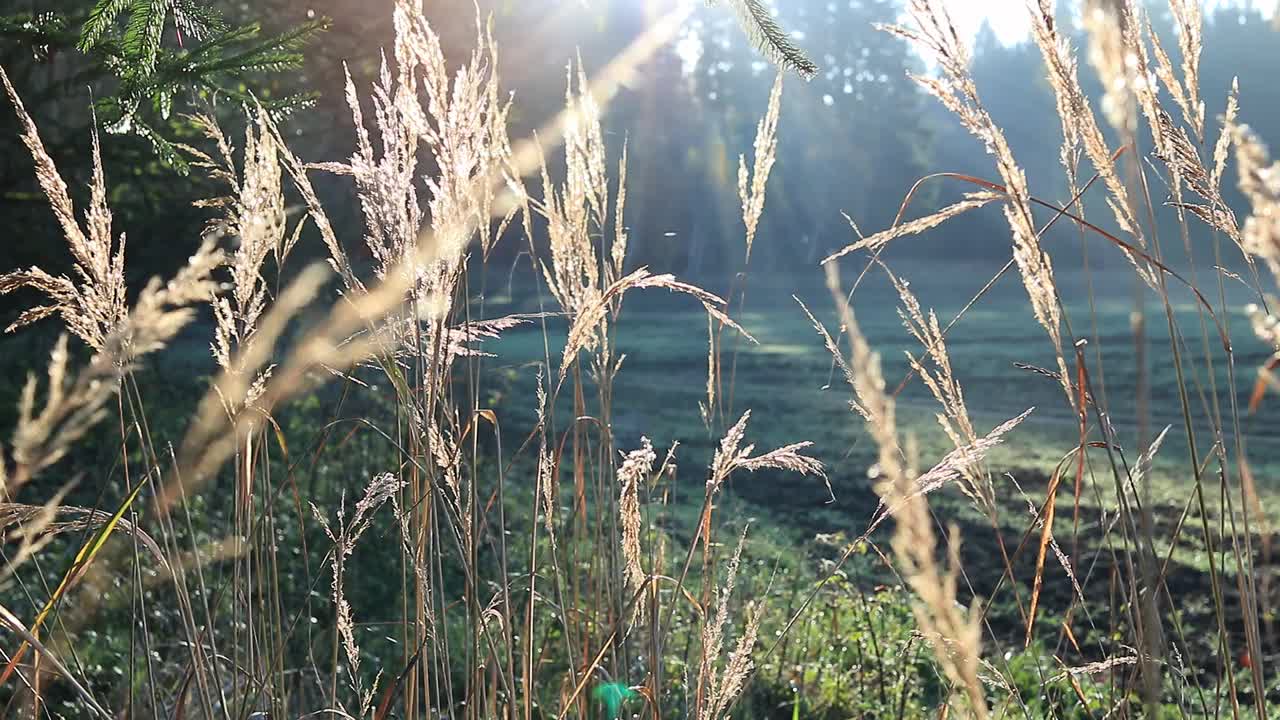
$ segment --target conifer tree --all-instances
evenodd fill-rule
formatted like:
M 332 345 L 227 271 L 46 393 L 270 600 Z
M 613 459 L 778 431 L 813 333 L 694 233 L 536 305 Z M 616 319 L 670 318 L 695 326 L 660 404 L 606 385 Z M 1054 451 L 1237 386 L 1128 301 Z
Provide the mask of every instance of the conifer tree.
M 134 133 L 149 140 L 163 162 L 185 172 L 185 164 L 162 128 L 176 110 L 196 99 L 217 99 L 241 103 L 258 102 L 277 115 L 312 103 L 312 95 L 303 93 L 277 98 L 255 97 L 255 78 L 300 67 L 305 43 L 329 24 L 324 19 L 312 19 L 277 34 L 265 35 L 259 22 L 229 23 L 214 4 L 203 0 L 96 0 L 62 3 L 57 10 L 0 17 L 0 40 L 30 48 L 37 63 L 68 54 L 76 54 L 78 71 L 71 76 L 82 86 L 91 85 L 104 94 L 95 98 L 96 118 L 108 131 Z

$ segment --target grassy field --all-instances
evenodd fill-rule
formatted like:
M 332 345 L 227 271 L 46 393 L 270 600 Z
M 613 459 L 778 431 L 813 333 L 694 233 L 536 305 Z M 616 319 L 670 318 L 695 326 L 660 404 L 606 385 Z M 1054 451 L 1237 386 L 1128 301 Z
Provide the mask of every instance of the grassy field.
M 752 277 L 740 323 L 760 342 L 739 341 L 732 409 L 788 419 L 766 432 L 791 433 L 813 440 L 836 482 L 858 484 L 877 454 L 859 423 L 850 422 L 847 391 L 800 303 L 804 303 L 829 328 L 839 327 L 818 273 L 809 278 Z M 1078 440 L 1078 423 L 1055 381 L 1018 366 L 1053 367 L 1053 353 L 1025 302 L 1025 290 L 1010 272 L 968 310 L 948 335 L 948 350 L 978 427 L 986 430 L 1032 407 L 1036 409 L 1011 440 L 990 455 L 997 468 L 1049 471 Z M 1154 466 L 1152 493 L 1167 499 L 1186 498 L 1187 441 L 1164 313 L 1145 290 L 1147 315 L 1146 352 L 1151 401 L 1148 437 L 1139 439 L 1136 406 L 1138 371 L 1131 317 L 1134 310 L 1133 277 L 1123 270 L 1095 270 L 1088 276 L 1082 271 L 1059 272 L 1059 288 L 1077 337 L 1089 340 L 1084 355 L 1101 393 L 1106 394 L 1119 437 L 1132 449 L 1170 427 Z M 716 441 L 704 426 L 697 405 L 705 399 L 707 337 L 703 313 L 696 304 L 659 290 L 628 297 L 618 329 L 618 351 L 628 358 L 616 384 L 615 434 L 622 448 L 635 444 L 642 433 L 662 447 L 675 440 L 708 458 Z M 852 302 L 869 343 L 881 352 L 889 386 L 896 389 L 911 371 L 904 353 L 921 354 L 899 317 L 900 299 L 881 271 L 872 269 Z M 512 329 L 484 348 L 497 356 L 485 362 L 487 370 L 509 380 L 500 404 L 505 412 L 533 414 L 536 364 L 544 359 L 543 330 L 540 321 Z M 947 283 L 928 283 L 939 267 L 909 262 L 892 265 L 946 325 L 1000 269 L 998 263 L 958 265 Z M 1276 403 L 1263 402 L 1257 413 L 1243 416 L 1242 431 L 1261 489 L 1280 491 L 1280 453 Z M 933 418 L 937 406 L 919 379 L 908 380 L 900 395 L 903 425 L 919 436 L 924 457 L 940 456 L 950 447 Z M 1240 407 L 1247 407 L 1258 367 L 1270 356 L 1270 350 L 1252 335 L 1235 332 L 1235 386 Z M 1195 430 L 1203 434 L 1208 426 L 1209 379 L 1202 362 L 1187 370 Z M 539 312 L 537 294 L 527 287 L 490 294 L 486 303 L 493 314 Z M 1229 370 L 1210 317 L 1205 315 L 1220 407 L 1226 409 Z M 1243 307 L 1252 300 L 1247 288 L 1229 280 L 1225 321 L 1239 331 L 1249 326 Z M 1189 293 L 1173 303 L 1180 328 L 1200 328 L 1199 307 Z M 563 350 L 564 320 L 546 319 L 552 358 Z M 1179 340 L 1194 355 L 1204 357 L 1201 334 Z
M 752 277 L 739 321 L 759 342 L 738 341 L 732 400 L 722 399 L 726 418 L 750 410 L 757 419 L 751 439 L 765 448 L 807 439 L 826 467 L 834 501 L 822 482 L 767 470 L 735 477 L 715 507 L 731 528 L 751 527 L 750 565 L 740 582 L 771 599 L 776 611 L 764 623 L 775 631 L 823 574 L 824 563 L 841 560 L 843 580 L 818 596 L 832 621 L 857 623 L 862 610 L 839 599 L 860 585 L 893 588 L 895 577 L 872 551 L 842 560 L 836 548 L 866 530 L 879 505 L 870 471 L 878 458 L 874 441 L 850 413 L 848 392 L 799 303 L 804 302 L 829 329 L 839 326 L 820 281 Z M 679 442 L 679 474 L 648 524 L 668 534 L 672 556 L 686 550 L 698 526 L 703 467 L 710 465 L 721 436 L 702 421 L 707 359 L 706 316 L 694 302 L 659 289 L 631 293 L 622 309 L 614 339 L 624 367 L 613 384 L 612 443 L 621 450 L 638 447 L 645 436 L 660 450 Z M 1079 430 L 1056 382 L 1014 363 L 1046 367 L 1054 360 L 1024 304 L 1024 290 L 1011 275 L 998 282 L 949 332 L 948 350 L 980 433 L 1034 406 L 1031 416 L 987 456 L 1003 511 L 1005 542 L 1016 544 L 1029 503 L 1040 504 L 1052 469 L 1078 441 Z M 388 430 L 397 410 L 377 373 L 359 372 L 367 387 L 341 383 L 320 389 L 276 415 L 289 446 L 268 454 L 274 474 L 289 478 L 301 495 L 319 506 L 340 504 L 350 479 L 397 462 L 398 451 L 379 435 Z M 534 456 L 512 449 L 522 429 L 537 426 L 537 385 L 547 352 L 557 361 L 568 329 L 565 318 L 553 313 L 509 329 L 480 345 L 485 353 L 468 370 L 485 390 L 478 398 L 505 430 L 506 449 L 485 438 L 480 466 L 506 462 L 508 530 L 520 533 L 538 525 Z M 1166 577 L 1171 591 L 1196 593 L 1208 583 L 1209 561 L 1192 498 L 1186 443 L 1166 335 L 1152 307 L 1147 344 L 1151 367 L 1151 436 L 1171 425 L 1148 479 L 1149 502 L 1164 538 L 1183 511 L 1191 511 L 1177 545 L 1158 542 L 1156 550 L 1173 560 Z M 930 496 L 936 518 L 963 529 L 964 584 L 979 597 L 992 597 L 987 638 L 1005 658 L 1005 671 L 1031 683 L 1047 674 L 1048 647 L 1019 653 L 1034 563 L 1030 552 L 1014 560 L 1016 583 L 1009 585 L 993 529 L 958 491 L 946 487 Z M 1064 303 L 1081 334 L 1093 338 L 1086 359 L 1096 374 L 1094 347 L 1103 346 L 1102 369 L 1119 439 L 1137 446 L 1137 424 L 1132 415 L 1136 373 L 1130 319 L 1134 302 L 1124 272 L 1060 273 Z M 136 375 L 156 443 L 178 443 L 214 368 L 197 322 Z M 743 702 L 766 716 L 791 701 L 775 693 L 815 685 L 812 711 L 855 708 L 858 684 L 830 686 L 849 647 L 835 654 L 810 639 L 773 647 L 761 660 L 765 678 Z M 397 653 L 386 597 L 398 594 L 399 562 L 374 544 L 355 550 L 358 582 L 348 591 L 364 652 L 376 658 Z M 1056 524 L 1087 584 L 1107 575 L 1117 558 L 1097 523 L 1117 508 L 1103 453 L 1092 453 L 1081 530 L 1064 511 Z M 904 353 L 919 351 L 898 317 L 899 297 L 881 272 L 873 269 L 853 298 L 864 334 L 883 354 L 888 388 L 896 388 L 909 371 Z M 79 445 L 68 462 L 81 473 L 110 469 L 71 494 L 73 504 L 111 506 L 128 484 L 115 430 L 107 425 Z M 898 262 L 893 270 L 920 285 L 920 300 L 947 323 L 999 268 L 991 264 L 954 268 L 966 282 L 923 284 L 934 268 Z M 1243 427 L 1268 521 L 1275 522 L 1276 462 L 1273 403 L 1265 402 Z M 918 439 L 922 458 L 941 458 L 951 447 L 935 420 L 936 405 L 917 378 L 899 394 L 899 427 Z M 471 317 L 538 314 L 550 305 L 525 277 L 522 284 L 472 299 Z M 200 500 L 190 542 L 215 547 L 236 516 L 226 503 Z M 28 372 L 51 340 L 46 333 L 4 339 L 4 357 L 12 373 Z M 315 561 L 283 567 L 276 578 L 282 596 L 306 597 L 324 576 Z M 326 541 L 306 517 L 283 507 L 275 529 L 299 549 Z M 1261 344 L 1245 336 L 1236 353 L 1240 403 L 1247 403 L 1255 369 L 1269 354 Z M 1052 566 L 1044 575 L 1043 606 L 1051 612 L 1076 605 L 1068 576 Z M 1081 643 L 1104 643 L 1115 630 L 1100 621 L 1111 611 L 1104 600 L 1093 597 L 1079 608 L 1094 616 L 1078 630 Z M 89 677 L 109 673 L 109 658 L 125 649 L 118 639 L 82 646 Z M 908 620 L 905 602 L 891 594 L 870 596 L 891 635 Z M 1181 608 L 1185 632 L 1214 625 L 1213 606 L 1201 601 Z M 128 625 L 128 595 L 105 593 L 104 619 Z M 928 704 L 940 690 L 927 683 L 903 685 L 894 697 Z M 298 639 L 310 647 L 332 626 L 313 620 Z M 1210 658 L 1216 643 L 1211 632 L 1184 645 Z M 166 612 L 156 618 L 151 632 L 177 631 L 181 619 Z M 1196 304 L 1176 304 L 1181 327 L 1198 325 Z M 1242 325 L 1243 293 L 1233 292 L 1229 322 Z M 726 334 L 724 373 L 728 373 L 736 341 Z M 566 392 L 555 410 L 567 418 L 574 408 Z M 1214 358 L 1221 388 L 1228 378 L 1219 352 Z M 887 527 L 870 537 L 887 551 Z M 816 632 L 807 615 L 804 629 L 791 631 L 801 638 Z M 1208 662 L 1194 671 L 1209 679 L 1217 673 Z M 1214 521 L 1220 497 L 1208 498 Z M 909 631 L 896 639 L 910 650 Z

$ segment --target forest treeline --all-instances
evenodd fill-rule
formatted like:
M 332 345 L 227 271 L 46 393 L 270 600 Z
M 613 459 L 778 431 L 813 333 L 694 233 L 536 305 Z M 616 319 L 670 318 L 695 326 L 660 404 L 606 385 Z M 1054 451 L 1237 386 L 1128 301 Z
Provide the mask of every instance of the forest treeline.
M 760 234 L 758 268 L 811 269 L 824 255 L 847 244 L 854 232 L 844 214 L 867 233 L 891 224 L 913 183 L 933 170 L 991 177 L 991 159 L 943 108 L 923 96 L 908 74 L 931 71 L 902 41 L 875 28 L 899 17 L 897 0 L 776 3 L 778 20 L 821 68 L 811 82 L 788 76 L 781 111 L 779 157 Z M 605 133 L 644 150 L 629 156 L 628 216 L 635 262 L 697 278 L 714 278 L 739 267 L 741 236 L 737 170 L 739 153 L 748 152 L 775 72 L 746 42 L 729 13 L 698 3 L 679 31 L 607 100 Z M 267 32 L 284 32 L 328 17 L 328 28 L 301 49 L 302 64 L 295 71 L 253 74 L 237 88 L 264 100 L 308 96 L 314 99 L 282 120 L 308 161 L 348 156 L 353 135 L 344 92 L 343 63 L 358 83 L 374 78 L 393 35 L 389 13 L 354 0 L 320 0 L 305 4 L 273 0 L 248 5 L 217 0 L 211 4 L 233 21 L 260 22 Z M 663 3 L 567 3 L 556 0 L 481 0 L 500 46 L 512 49 L 498 60 L 506 84 L 515 95 L 512 137 L 526 137 L 553 118 L 564 89 L 566 64 L 577 54 L 589 71 L 599 70 L 658 21 Z M 91 166 L 85 146 L 93 103 L 118 91 L 120 83 L 96 73 L 69 31 L 34 47 L 24 20 L 57 11 L 74 22 L 84 19 L 93 2 L 35 2 L 0 24 L 0 62 L 16 82 L 54 157 L 79 193 L 87 188 Z M 136 281 L 174 266 L 196 247 L 209 212 L 191 203 L 211 194 L 207 179 L 184 174 L 137 133 L 103 134 L 102 146 L 120 229 L 127 233 Z M 974 38 L 972 72 L 996 121 L 1005 128 L 1034 194 L 1052 203 L 1069 198 L 1058 156 L 1060 125 L 1038 51 L 1029 41 L 1005 46 L 986 25 Z M 1274 80 L 1280 49 L 1271 20 L 1250 3 L 1224 3 L 1206 13 L 1201 79 L 1209 126 L 1214 127 L 1236 76 L 1246 99 L 1240 116 L 1267 137 L 1280 137 L 1280 86 Z M 55 232 L 11 113 L 0 113 L 0 206 L 18 232 L 0 250 L 4 267 L 66 264 L 51 240 Z M 932 258 L 1007 258 L 1009 244 L 997 209 L 958 217 L 942 231 L 903 244 L 893 252 Z M 199 137 L 188 113 L 213 113 L 231 127 L 241 115 L 236 93 L 205 90 L 181 92 L 155 119 L 157 133 L 178 145 Z M 476 35 L 475 16 L 468 1 L 464 12 L 439 13 L 446 54 L 463 60 Z M 920 216 L 973 188 L 941 178 L 920 186 L 906 217 Z M 336 204 L 333 219 L 354 249 L 362 231 L 357 208 Z M 1177 48 L 1167 5 L 1154 3 L 1148 10 L 1153 29 Z M 1073 7 L 1058 11 L 1077 48 L 1087 46 Z M 171 23 L 160 40 L 180 54 L 192 43 Z M 499 243 L 497 259 L 520 263 L 524 242 Z M 1101 86 L 1087 62 L 1080 67 L 1082 84 L 1097 103 Z M 1054 231 L 1066 254 L 1080 235 L 1063 222 Z M 1155 203 L 1166 197 L 1162 178 L 1152 170 L 1147 180 Z M 319 189 L 336 197 L 346 193 L 345 179 L 332 178 Z M 1176 229 L 1170 226 L 1166 252 L 1182 252 Z M 1103 249 L 1090 258 L 1093 263 L 1124 262 Z

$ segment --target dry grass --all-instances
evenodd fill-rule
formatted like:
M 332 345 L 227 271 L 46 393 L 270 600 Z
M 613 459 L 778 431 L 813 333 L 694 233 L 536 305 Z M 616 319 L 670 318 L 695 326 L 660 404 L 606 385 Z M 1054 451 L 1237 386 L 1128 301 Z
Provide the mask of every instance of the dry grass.
M 0 455 L 0 527 L 7 547 L 0 582 L 10 588 L 65 540 L 76 552 L 56 584 L 31 591 L 29 607 L 0 607 L 0 621 L 20 642 L 3 653 L 10 711 L 37 718 L 64 685 L 84 714 L 170 717 L 596 718 L 590 687 L 631 697 L 633 715 L 717 720 L 747 714 L 753 692 L 768 694 L 760 668 L 787 655 L 790 636 L 814 627 L 813 601 L 829 586 L 866 584 L 844 568 L 867 548 L 912 596 L 913 636 L 928 647 L 936 678 L 915 677 L 911 660 L 891 657 L 905 717 L 909 687 L 939 682 L 941 691 L 909 706 L 922 717 L 1032 717 L 1037 707 L 1062 718 L 1077 701 L 1085 717 L 1267 717 L 1268 666 L 1259 624 L 1270 612 L 1254 548 L 1262 504 L 1248 471 L 1233 387 L 1209 387 L 1212 408 L 1194 408 L 1184 372 L 1212 366 L 1210 323 L 1219 330 L 1235 382 L 1223 294 L 1216 308 L 1196 288 L 1204 357 L 1189 348 L 1165 286 L 1173 272 L 1161 261 L 1145 174 L 1163 167 L 1186 236 L 1225 237 L 1280 282 L 1280 168 L 1242 123 L 1235 88 L 1210 154 L 1199 77 L 1200 7 L 1172 0 L 1180 61 L 1171 60 L 1138 6 L 1126 0 L 1087 2 L 1088 58 L 1105 82 L 1101 113 L 1127 149 L 1145 126 L 1155 140 L 1151 162 L 1121 169 L 1077 77 L 1078 59 L 1045 0 L 1027 7 L 1062 123 L 1062 163 L 1074 200 L 1065 208 L 1038 199 L 969 72 L 969 53 L 940 1 L 911 0 L 904 26 L 887 29 L 935 59 L 937 72 L 915 78 L 991 153 L 998 182 L 945 174 L 975 187 L 961 202 L 863 237 L 823 261 L 840 327 L 834 336 L 804 307 L 851 391 L 851 419 L 875 444 L 877 462 L 868 470 L 881 505 L 814 583 L 784 603 L 772 580 L 748 573 L 747 524 L 730 513 L 729 482 L 743 471 L 821 479 L 834 497 L 822 448 L 801 440 L 759 453 L 747 437 L 751 411 L 733 411 L 733 387 L 749 265 L 776 156 L 782 80 L 779 74 L 738 177 L 745 242 L 741 278 L 725 297 L 628 262 L 626 148 L 609 148 L 598 98 L 582 61 L 568 65 L 562 124 L 520 148 L 508 136 L 509 101 L 488 20 L 477 17 L 474 50 L 460 67 L 447 66 L 440 40 L 418 2 L 397 1 L 393 55 L 367 90 L 346 78 L 357 149 L 345 162 L 303 162 L 263 111 L 250 110 L 241 149 L 210 118 L 196 118 L 209 148 L 185 148 L 227 194 L 201 203 L 217 214 L 198 253 L 169 282 L 152 281 L 126 302 L 124 238 L 114 233 L 96 134 L 89 205 L 81 216 L 8 77 L 0 75 L 74 267 L 74 279 L 32 268 L 0 275 L 0 293 L 33 288 L 49 299 L 22 314 L 10 330 L 56 315 L 91 358 L 77 370 L 66 335 L 53 347 L 43 392 L 33 377 L 22 392 L 15 435 Z M 946 344 L 949 329 L 879 257 L 887 245 L 999 203 L 1032 315 L 1047 337 L 1064 410 L 1080 429 L 1044 488 L 1024 487 L 989 464 L 1031 410 L 980 433 Z M 1166 312 L 1189 446 L 1187 505 L 1180 518 L 1158 524 L 1142 490 L 1164 435 L 1121 437 L 1067 316 L 1036 213 L 1050 211 L 1116 247 Z M 694 520 L 681 527 L 684 486 L 673 445 L 662 463 L 647 436 L 625 453 L 614 436 L 614 381 L 624 368 L 616 337 L 626 293 L 647 288 L 679 293 L 707 313 L 708 372 L 702 416 L 713 444 Z M 389 414 L 362 416 L 349 435 L 378 444 L 371 478 L 349 516 L 343 491 L 332 508 L 299 491 L 306 466 L 276 415 L 292 400 L 337 376 L 352 391 L 388 400 Z M 838 261 L 863 250 L 896 287 L 907 334 L 922 346 L 908 365 L 928 390 L 951 448 L 929 464 L 897 420 L 897 399 L 838 279 Z M 174 449 L 164 449 L 151 433 L 137 365 L 167 345 L 205 302 L 215 321 L 210 347 L 219 372 Z M 534 426 L 515 428 L 485 401 L 482 341 L 532 321 L 544 329 Z M 556 308 L 530 316 L 476 317 L 470 298 L 494 243 L 522 229 L 537 264 L 538 300 Z M 109 511 L 64 504 L 72 484 L 44 476 L 106 419 L 119 421 L 119 461 L 129 482 Z M 116 576 L 134 584 L 127 688 L 95 688 L 76 656 Z M 1199 520 L 1213 627 L 1184 628 L 1170 581 L 1170 558 Z M 994 572 L 969 576 L 957 523 L 941 523 L 930 502 L 953 486 L 975 508 L 1001 553 Z M 310 180 L 314 172 L 349 178 L 365 225 L 361 238 L 340 238 Z M 350 594 L 373 550 L 399 563 L 379 616 L 362 617 Z M 991 610 L 1012 594 L 1039 685 L 1017 678 Z M 1084 218 L 1080 159 L 1092 164 L 1123 240 Z M 1280 325 L 1273 298 L 1249 311 L 1256 334 L 1276 349 L 1253 397 L 1260 404 L 1280 362 Z M 197 536 L 192 519 L 230 483 L 233 490 L 222 539 Z M 308 225 L 318 232 L 328 265 L 285 271 Z M 149 626 L 146 587 L 163 589 L 176 621 L 162 630 Z M 1251 213 L 1240 223 L 1221 196 L 1232 163 Z M 782 60 L 809 74 L 812 64 L 759 26 Z M 329 310 L 286 343 L 299 314 L 323 298 Z M 553 357 L 550 317 L 565 318 L 564 351 Z M 288 525 L 303 528 L 298 556 L 278 543 Z M 737 334 L 726 378 L 721 359 L 724 327 Z M 307 214 L 289 226 L 287 195 L 300 197 Z M 358 241 L 373 260 L 367 269 L 347 254 Z M 860 633 L 876 634 L 863 592 Z M 789 427 L 806 418 L 757 417 L 754 422 Z M 760 25 L 758 2 L 731 3 Z M 1211 418 L 1208 437 L 1197 437 L 1192 415 Z M 728 560 L 720 536 L 741 524 Z M 1048 582 L 1067 585 L 1066 601 L 1043 592 Z M 336 419 L 317 443 L 316 456 L 333 441 Z M 864 661 L 834 671 L 862 676 Z M 646 43 L 622 56 L 638 65 Z M 562 174 L 545 156 L 562 152 Z

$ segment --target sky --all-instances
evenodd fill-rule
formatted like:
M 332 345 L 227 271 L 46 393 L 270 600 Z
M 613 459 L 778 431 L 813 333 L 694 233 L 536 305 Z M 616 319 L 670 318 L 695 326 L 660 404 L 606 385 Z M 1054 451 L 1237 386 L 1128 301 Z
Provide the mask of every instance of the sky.
M 972 41 L 983 23 L 988 21 L 1001 44 L 1011 45 L 1028 39 L 1030 23 L 1026 0 L 942 0 L 963 38 Z M 1208 16 L 1215 8 L 1233 5 L 1252 5 L 1261 9 L 1264 17 L 1271 17 L 1276 8 L 1276 3 L 1271 0 L 1201 0 L 1204 15 Z M 698 39 L 686 35 L 677 48 L 678 53 L 686 63 L 686 69 L 691 68 L 700 52 L 701 44 Z M 699 2 L 703 0 L 641 0 L 668 6 L 672 1 Z M 813 2 L 818 0 L 776 0 L 774 1 Z M 796 34 L 802 42 L 803 34 Z M 1058 0 L 1059 3 L 1072 0 Z
M 1006 45 L 1018 42 L 1026 38 L 1029 31 L 1029 17 L 1025 0 L 943 0 L 959 30 L 969 38 L 973 38 L 984 20 L 989 21 L 999 40 Z M 1247 4 L 1246 0 L 1201 0 L 1205 17 L 1216 8 L 1236 4 Z M 1270 17 L 1274 9 L 1274 3 L 1270 0 L 1255 0 L 1252 4 L 1260 9 L 1265 17 Z
M 984 20 L 990 22 L 999 40 L 1005 44 L 1012 44 L 1025 38 L 1029 28 L 1029 23 L 1025 0 L 948 0 L 946 4 L 951 13 L 958 30 L 966 37 L 973 38 Z
M 963 38 L 972 40 L 984 21 L 989 22 L 1001 43 L 1008 45 L 1016 43 L 1026 38 L 1029 31 L 1029 22 L 1026 0 L 943 0 Z M 676 50 L 685 62 L 687 71 L 695 63 L 701 44 L 697 39 L 687 35 Z M 669 7 L 671 0 L 644 0 L 660 7 Z M 808 2 L 817 0 L 790 0 Z M 690 3 L 695 0 L 683 0 Z M 696 0 L 700 4 L 703 0 Z

